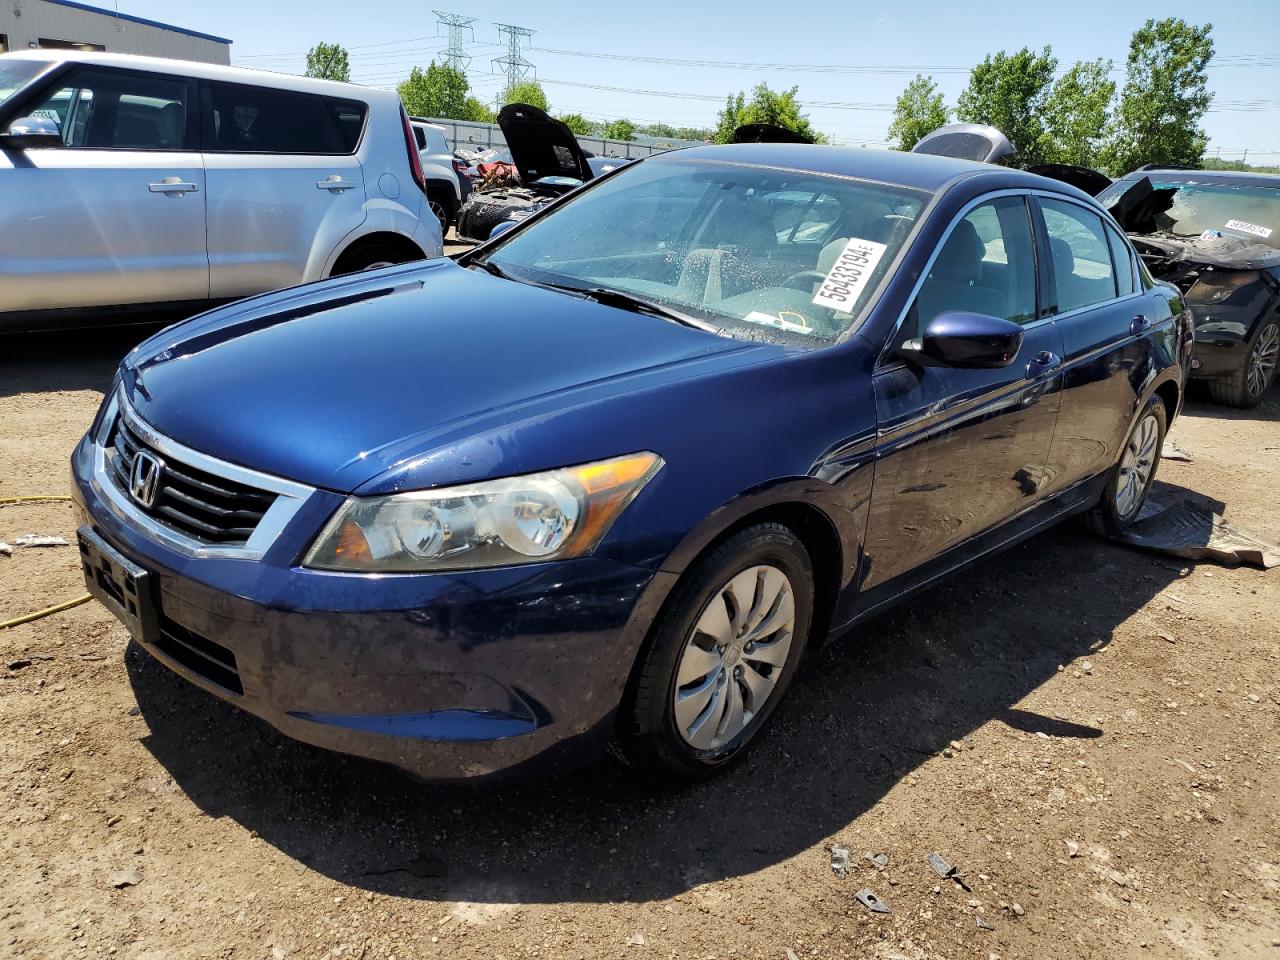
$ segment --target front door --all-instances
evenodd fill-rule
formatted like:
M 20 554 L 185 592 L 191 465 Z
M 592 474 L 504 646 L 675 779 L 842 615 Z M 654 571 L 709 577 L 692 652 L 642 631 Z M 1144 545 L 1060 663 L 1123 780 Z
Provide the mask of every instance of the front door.
M 0 150 L 0 312 L 205 299 L 209 291 L 205 228 L 205 177 L 200 155 L 195 149 L 194 83 L 180 77 L 85 67 L 60 78 L 24 112 L 57 122 L 64 147 Z
M 972 208 L 951 227 L 874 379 L 878 419 L 878 444 L 866 549 L 870 563 L 862 587 L 872 589 L 929 561 L 1038 503 L 1060 401 L 1062 338 L 1055 321 L 1039 317 L 1035 249 L 1027 200 L 1016 194 L 989 200 Z M 931 319 L 952 309 L 1008 318 L 1027 327 L 1019 354 L 1010 365 L 996 369 L 970 369 L 903 362 L 893 346 L 921 335 Z

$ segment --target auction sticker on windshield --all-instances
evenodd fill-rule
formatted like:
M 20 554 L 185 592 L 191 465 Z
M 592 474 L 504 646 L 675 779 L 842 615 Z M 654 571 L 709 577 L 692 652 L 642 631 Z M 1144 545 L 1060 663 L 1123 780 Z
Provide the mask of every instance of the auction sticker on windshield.
M 849 240 L 826 276 L 812 300 L 814 305 L 850 312 L 865 288 L 868 281 L 887 249 L 886 245 L 873 241 L 855 238 Z
M 1225 228 L 1251 234 L 1266 239 L 1270 237 L 1273 231 L 1269 228 L 1244 221 L 1234 219 L 1226 221 Z

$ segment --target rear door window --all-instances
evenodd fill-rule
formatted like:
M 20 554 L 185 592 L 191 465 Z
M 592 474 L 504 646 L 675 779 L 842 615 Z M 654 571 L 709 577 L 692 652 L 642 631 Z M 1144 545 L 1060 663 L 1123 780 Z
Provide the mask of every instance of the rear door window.
M 331 155 L 352 154 L 358 146 L 368 107 L 362 102 L 252 86 L 214 83 L 210 85 L 210 109 L 206 124 L 204 149 L 208 152 Z
M 1111 249 L 1116 276 L 1117 295 L 1123 297 L 1134 293 L 1137 288 L 1136 278 L 1134 272 L 1133 257 L 1128 244 L 1114 228 L 1107 224 L 1106 229 L 1107 238 Z
M 189 149 L 188 116 L 192 101 L 193 83 L 184 79 L 145 74 L 121 73 L 92 69 L 82 69 L 74 72 L 27 112 L 32 116 L 48 119 L 57 124 L 65 147 L 90 149 L 173 150 Z
M 1100 216 L 1076 204 L 1042 197 L 1040 203 L 1049 240 L 1055 280 L 1058 313 L 1063 313 L 1113 299 L 1117 296 L 1116 279 L 1112 264 L 1112 252 L 1106 236 L 1103 220 Z

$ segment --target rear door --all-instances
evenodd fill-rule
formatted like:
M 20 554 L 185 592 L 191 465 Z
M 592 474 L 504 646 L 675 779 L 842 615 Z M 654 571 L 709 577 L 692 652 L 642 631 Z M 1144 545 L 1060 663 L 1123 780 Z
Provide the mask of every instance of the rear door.
M 208 182 L 208 240 L 211 296 L 219 298 L 238 297 L 292 285 L 317 275 L 319 266 L 344 236 L 364 222 L 366 206 L 366 184 L 356 152 L 369 108 L 362 102 L 255 86 L 210 82 L 204 85 L 203 153 Z M 413 188 L 413 184 L 398 184 L 400 190 Z
M 874 377 L 879 435 L 867 544 L 872 563 L 863 588 L 874 588 L 929 561 L 1035 505 L 1042 495 L 1045 468 L 1059 409 L 1062 340 L 1055 321 L 1040 316 L 1034 234 L 1026 197 L 1016 194 L 978 202 L 951 225 Z M 901 363 L 895 346 L 919 336 L 934 317 L 951 309 L 998 316 L 1026 326 L 1021 350 L 1012 364 L 995 370 Z
M 0 310 L 13 311 L 204 299 L 209 291 L 205 230 L 205 172 L 197 149 L 196 84 L 187 78 L 94 67 L 78 67 L 56 79 L 22 111 L 55 121 L 61 133 L 64 147 L 0 150 Z
M 1064 197 L 1040 195 L 1036 202 L 1048 256 L 1045 265 L 1052 293 L 1051 311 L 1061 329 L 1064 342 L 1064 388 L 1061 414 L 1048 465 L 1055 492 L 1110 468 L 1116 460 L 1152 363 L 1146 336 L 1153 325 L 1168 318 L 1168 308 L 1158 309 L 1139 280 L 1134 254 L 1116 230 L 1090 207 Z

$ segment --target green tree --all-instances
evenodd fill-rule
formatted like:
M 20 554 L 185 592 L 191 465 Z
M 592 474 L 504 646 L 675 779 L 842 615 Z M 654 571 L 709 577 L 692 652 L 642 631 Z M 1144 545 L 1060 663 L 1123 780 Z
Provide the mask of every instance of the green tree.
M 425 72 L 416 67 L 412 68 L 409 78 L 398 85 L 397 90 L 406 109 L 411 115 L 424 117 L 454 119 L 473 119 L 468 103 L 469 84 L 464 73 L 454 68 L 432 62 Z
M 1050 47 L 1046 46 L 1040 54 L 1024 48 L 1012 54 L 1001 52 L 988 56 L 971 71 L 969 83 L 957 100 L 957 118 L 962 121 L 986 124 L 996 127 L 1008 137 L 1018 151 L 1020 164 L 1027 166 L 1044 161 L 1045 130 L 1043 121 L 1045 105 L 1057 65 Z
M 578 136 L 584 136 L 589 135 L 591 128 L 590 123 L 580 114 L 573 113 L 560 116 L 558 119 L 565 123 L 574 134 Z
M 548 112 L 548 102 L 543 88 L 535 81 L 522 81 L 508 87 L 501 95 L 500 102 L 503 106 L 513 103 L 522 103 L 537 107 Z
M 1206 68 L 1213 55 L 1212 24 L 1195 27 L 1176 17 L 1158 21 L 1149 20 L 1131 36 L 1125 80 L 1104 159 L 1109 170 L 1117 176 L 1146 163 L 1199 164 L 1208 139 L 1200 124 L 1211 103 L 1213 95 L 1208 91 Z
M 629 119 L 619 119 L 605 124 L 602 135 L 607 139 L 623 141 L 633 141 L 635 137 L 635 126 Z
M 751 100 L 747 101 L 743 93 L 729 94 L 725 110 L 720 113 L 715 138 L 716 143 L 726 143 L 730 141 L 734 130 L 739 126 L 750 123 L 769 123 L 805 136 L 817 142 L 826 142 L 826 137 L 813 129 L 807 116 L 802 112 L 796 99 L 798 87 L 783 91 L 774 91 L 764 82 L 753 87 Z
M 925 135 L 948 122 L 950 113 L 933 77 L 918 74 L 908 84 L 896 101 L 893 119 L 888 131 L 889 139 L 897 142 L 897 149 L 908 151 Z
M 1109 78 L 1113 65 L 1110 60 L 1078 61 L 1055 82 L 1045 102 L 1043 121 L 1045 130 L 1044 155 L 1046 161 L 1092 167 L 1098 165 L 1109 122 L 1109 112 L 1117 85 Z
M 492 123 L 496 120 L 495 112 L 484 103 L 474 96 L 467 96 L 464 105 L 464 115 L 461 119 L 477 122 Z
M 311 48 L 307 54 L 307 64 L 305 76 L 309 77 L 346 82 L 350 80 L 349 60 L 347 51 L 340 44 L 321 42 Z

